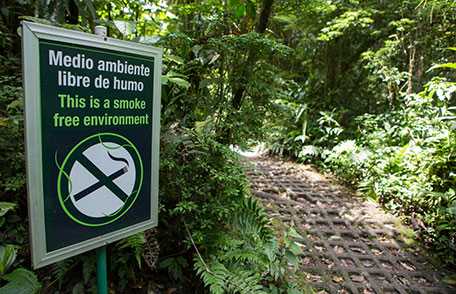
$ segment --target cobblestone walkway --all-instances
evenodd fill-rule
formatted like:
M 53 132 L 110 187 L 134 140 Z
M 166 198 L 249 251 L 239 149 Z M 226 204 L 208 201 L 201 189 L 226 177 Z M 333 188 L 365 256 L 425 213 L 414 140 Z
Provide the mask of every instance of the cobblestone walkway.
M 345 188 L 335 184 L 308 166 L 266 159 L 253 159 L 248 164 L 247 173 L 251 181 L 254 194 L 260 198 L 272 217 L 280 219 L 283 223 L 294 226 L 304 236 L 303 255 L 301 261 L 302 274 L 309 284 L 320 293 L 456 293 L 456 289 L 440 282 L 448 273 L 432 265 L 427 257 L 423 256 L 410 239 L 411 230 L 401 225 L 399 220 L 393 216 L 385 213 L 374 203 L 360 198 Z

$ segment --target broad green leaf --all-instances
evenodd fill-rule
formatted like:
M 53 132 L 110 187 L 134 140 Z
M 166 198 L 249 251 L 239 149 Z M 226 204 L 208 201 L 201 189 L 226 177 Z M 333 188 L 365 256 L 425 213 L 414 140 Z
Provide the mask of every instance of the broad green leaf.
M 285 255 L 287 259 L 288 263 L 295 267 L 298 265 L 299 261 L 297 256 L 292 252 L 288 250 L 287 250 L 285 254 Z
M 244 4 L 243 6 L 242 4 L 238 6 L 235 11 L 235 16 L 238 18 L 240 18 L 244 16 L 246 12 L 246 8 Z
M 292 244 L 291 242 L 290 248 L 289 248 L 291 252 L 295 255 L 303 254 L 302 253 L 302 249 L 297 244 L 293 242 Z
M 274 285 L 269 285 L 269 290 L 271 294 L 280 294 L 279 289 Z
M 32 272 L 23 268 L 19 268 L 8 274 L 1 277 L 8 282 L 4 287 L 0 288 L 0 293 L 5 294 L 32 294 L 37 293 L 41 287 L 41 285 L 38 280 L 35 274 Z
M 4 275 L 15 260 L 16 258 L 16 250 L 15 246 L 7 244 L 8 245 L 1 245 L 0 248 L 0 276 Z
M 456 203 L 455 205 L 449 208 L 448 207 L 448 212 L 453 215 L 456 216 Z
M 288 236 L 294 238 L 302 240 L 304 238 L 292 227 L 291 227 L 288 232 Z
M 189 82 L 181 78 L 173 76 L 163 76 L 162 79 L 162 84 L 166 84 L 170 83 L 174 84 L 179 87 L 186 89 L 188 89 L 191 85 Z
M 184 62 L 183 58 L 180 57 L 175 55 L 167 54 L 163 56 L 165 57 L 164 58 L 169 61 L 172 61 L 178 64 L 183 64 Z
M 445 68 L 456 69 L 456 63 L 447 63 L 443 64 L 438 64 L 431 67 L 428 71 L 428 72 L 435 69 L 441 68 Z
M 0 202 L 0 217 L 5 215 L 8 211 L 13 210 L 16 206 L 16 204 L 9 202 Z

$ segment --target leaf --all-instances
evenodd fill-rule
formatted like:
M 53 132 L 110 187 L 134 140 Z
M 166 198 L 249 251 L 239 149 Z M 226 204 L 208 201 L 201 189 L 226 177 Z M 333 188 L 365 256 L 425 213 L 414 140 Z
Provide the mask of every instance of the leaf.
M 163 84 L 166 84 L 171 83 L 175 84 L 179 87 L 186 89 L 188 89 L 191 85 L 189 82 L 181 78 L 177 77 L 167 76 L 163 76 L 162 78 L 162 82 L 165 81 Z
M 0 202 L 0 217 L 5 215 L 8 211 L 13 210 L 16 206 L 16 204 L 15 203 L 7 202 Z
M 210 64 L 214 63 L 220 56 L 220 54 L 216 53 L 212 56 L 212 57 L 209 63 Z
M 200 51 L 202 48 L 202 46 L 200 45 L 194 45 L 192 48 L 192 52 L 194 53 L 195 57 L 198 57 L 198 55 Z
M 299 247 L 294 241 L 290 246 L 289 250 L 295 255 L 299 255 L 303 253 L 301 247 Z
M 23 268 L 18 268 L 11 273 L 3 276 L 4 280 L 9 281 L 4 287 L 0 288 L 0 293 L 5 294 L 32 294 L 37 293 L 41 287 L 41 285 L 38 280 L 35 274 L 32 272 Z
M 15 260 L 16 258 L 16 250 L 15 246 L 8 244 L 4 246 L 0 246 L 0 276 L 4 275 Z
M 268 258 L 269 261 L 271 262 L 275 260 L 277 252 L 278 247 L 277 243 L 275 239 L 272 239 L 265 247 L 264 252 Z
M 84 284 L 81 282 L 79 282 L 75 285 L 74 285 L 71 293 L 74 294 L 80 294 L 85 293 Z
M 240 18 L 244 16 L 246 12 L 246 8 L 245 5 L 242 4 L 238 6 L 235 11 L 235 16 L 238 18 Z
M 288 250 L 287 250 L 285 254 L 285 255 L 287 259 L 288 263 L 295 267 L 298 265 L 299 261 L 297 257 L 292 251 Z
M 280 294 L 279 289 L 274 285 L 269 285 L 269 290 L 271 294 Z
M 454 216 L 456 216 L 456 205 L 453 206 L 448 208 L 448 212 Z
M 288 232 L 288 236 L 294 238 L 301 240 L 304 238 L 292 227 L 291 226 Z
M 167 55 L 164 55 L 164 58 L 169 61 L 172 61 L 178 64 L 182 64 L 184 63 L 184 59 L 178 56 L 169 54 L 165 54 Z
M 456 63 L 446 63 L 442 64 L 438 64 L 431 67 L 427 72 L 431 71 L 435 69 L 441 68 L 445 68 L 456 69 Z

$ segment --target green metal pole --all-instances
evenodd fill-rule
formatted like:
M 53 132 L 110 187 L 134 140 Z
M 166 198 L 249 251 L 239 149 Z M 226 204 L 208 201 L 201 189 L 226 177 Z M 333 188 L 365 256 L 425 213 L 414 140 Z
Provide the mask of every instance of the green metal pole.
M 107 261 L 106 246 L 103 246 L 97 249 L 97 284 L 98 294 L 108 294 L 108 289 L 107 268 Z

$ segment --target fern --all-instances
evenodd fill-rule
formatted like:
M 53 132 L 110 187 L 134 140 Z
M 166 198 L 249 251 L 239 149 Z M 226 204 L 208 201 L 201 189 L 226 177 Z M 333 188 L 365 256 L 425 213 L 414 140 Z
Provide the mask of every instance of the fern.
M 118 244 L 118 249 L 123 249 L 127 248 L 133 251 L 137 262 L 140 269 L 142 264 L 141 261 L 144 249 L 144 246 L 146 242 L 144 232 L 140 232 L 129 237 L 121 240 Z
M 254 264 L 258 264 L 266 266 L 267 264 L 267 259 L 265 255 L 261 253 L 258 252 L 257 248 L 251 248 L 247 249 L 241 248 L 243 249 L 235 249 L 228 252 L 220 258 L 221 260 L 225 261 L 229 261 L 233 263 Z
M 235 212 L 231 221 L 231 224 L 234 230 L 239 233 L 242 240 L 246 240 L 253 239 L 257 238 L 263 242 L 270 240 L 273 236 L 273 232 L 270 226 L 269 218 L 267 214 L 256 199 L 254 199 L 251 197 L 246 197 L 242 203 L 239 209 Z
M 268 216 L 258 201 L 250 197 L 246 197 L 237 208 L 228 221 L 228 229 L 223 231 L 219 232 L 220 237 L 216 239 L 217 243 L 210 251 L 205 254 L 206 258 L 210 260 L 210 263 L 205 263 L 195 244 L 194 245 L 197 255 L 194 266 L 204 285 L 208 287 L 211 293 L 264 293 L 265 273 L 267 273 L 270 263 L 269 259 L 266 253 L 266 245 L 275 239 L 271 228 Z M 190 240 L 192 240 L 190 232 L 188 232 Z
M 228 270 L 222 263 L 214 262 L 209 265 L 203 263 L 201 259 L 197 259 L 195 263 L 195 267 L 198 275 L 200 275 L 205 285 L 209 288 L 211 293 L 216 294 L 230 293 L 243 294 L 265 294 L 263 287 L 260 283 L 261 279 L 259 275 L 251 271 L 243 270 Z
M 74 259 L 75 258 L 69 258 L 71 259 L 66 259 L 57 263 L 53 265 L 51 270 L 52 276 L 56 276 L 55 277 L 58 282 L 59 288 L 61 288 L 65 277 L 67 273 L 75 267 L 79 262 Z

